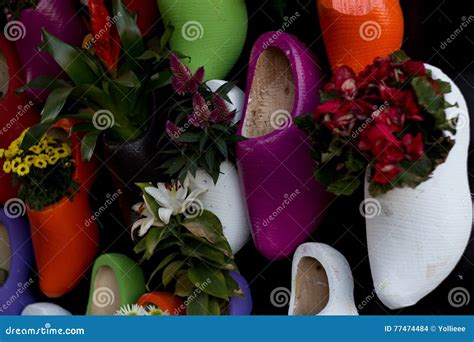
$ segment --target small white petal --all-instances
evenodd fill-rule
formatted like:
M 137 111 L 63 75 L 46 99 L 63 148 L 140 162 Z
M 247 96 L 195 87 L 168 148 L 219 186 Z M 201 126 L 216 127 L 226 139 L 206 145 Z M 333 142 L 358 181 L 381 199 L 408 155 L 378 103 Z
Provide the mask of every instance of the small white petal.
M 170 221 L 171 215 L 173 214 L 173 210 L 169 208 L 159 208 L 158 212 L 160 218 L 163 223 L 168 224 Z

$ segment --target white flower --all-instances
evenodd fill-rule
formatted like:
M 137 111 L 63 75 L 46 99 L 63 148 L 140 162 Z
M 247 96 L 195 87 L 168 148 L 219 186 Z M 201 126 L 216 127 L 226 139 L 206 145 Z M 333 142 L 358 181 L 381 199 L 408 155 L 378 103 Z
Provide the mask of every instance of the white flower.
M 150 305 L 147 307 L 148 315 L 153 316 L 168 316 L 170 315 L 168 311 L 166 310 L 164 310 L 164 311 L 154 305 Z
M 139 219 L 133 224 L 131 231 L 132 237 L 133 240 L 134 232 L 139 226 L 140 228 L 138 234 L 139 237 L 143 237 L 147 233 L 151 227 L 163 227 L 165 224 L 158 219 L 153 214 L 151 210 L 146 203 L 146 201 L 135 204 L 132 208 L 133 210 L 138 213 L 143 217 Z
M 190 189 L 189 187 L 190 181 L 188 176 L 182 186 L 178 181 L 167 185 L 164 183 L 158 183 L 157 187 L 146 187 L 144 191 L 153 197 L 160 207 L 158 210 L 158 214 L 159 218 L 164 224 L 168 224 L 172 215 L 177 215 L 186 211 L 187 207 L 202 193 L 207 190 L 196 186 L 188 195 Z
M 120 307 L 120 309 L 116 311 L 115 315 L 120 316 L 146 316 L 150 315 L 148 313 L 143 306 L 137 304 L 133 304 L 133 305 L 128 304 Z

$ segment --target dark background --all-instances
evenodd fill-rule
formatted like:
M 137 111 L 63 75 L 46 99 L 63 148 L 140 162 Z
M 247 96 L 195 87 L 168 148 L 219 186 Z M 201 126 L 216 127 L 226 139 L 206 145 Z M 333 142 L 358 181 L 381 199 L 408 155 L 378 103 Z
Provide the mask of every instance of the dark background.
M 365 230 L 365 219 L 359 214 L 359 205 L 363 198 L 362 190 L 349 198 L 340 197 L 329 210 L 323 223 L 309 240 L 327 243 L 339 250 L 348 260 L 352 268 L 355 284 L 355 304 L 364 306 L 358 312 L 362 315 L 410 314 L 437 315 L 473 314 L 474 298 L 469 304 L 459 308 L 452 307 L 448 302 L 448 293 L 452 288 L 460 286 L 469 290 L 473 296 L 474 247 L 472 237 L 464 255 L 455 270 L 436 290 L 412 307 L 391 311 L 376 298 L 365 300 L 373 296 L 373 288 L 367 253 Z M 405 17 L 405 36 L 403 48 L 413 58 L 422 60 L 440 68 L 454 80 L 463 92 L 471 112 L 474 110 L 474 65 L 473 61 L 474 41 L 474 21 L 451 43 L 443 50 L 441 45 L 470 15 L 474 15 L 472 0 L 401 0 Z M 241 88 L 245 90 L 246 67 L 253 42 L 264 32 L 279 29 L 284 21 L 283 16 L 291 17 L 297 10 L 301 17 L 286 31 L 296 35 L 319 56 L 323 70 L 329 70 L 319 26 L 315 0 L 290 0 L 286 1 L 248 0 L 249 26 L 247 41 L 240 59 L 229 77 L 237 81 Z M 257 253 L 251 240 L 235 257 L 241 272 L 249 282 L 253 294 L 254 314 L 287 315 L 288 306 L 276 307 L 271 304 L 270 295 L 274 289 L 280 287 L 291 288 L 291 258 L 271 263 Z M 128 232 L 119 219 L 118 208 L 114 207 L 107 214 L 100 217 L 102 233 L 101 252 L 121 252 L 133 257 L 132 243 Z M 56 302 L 76 314 L 84 314 L 89 293 L 90 279 L 90 270 L 79 286 L 72 292 Z M 96 183 L 92 200 L 97 209 L 105 202 L 105 194 L 114 192 L 108 170 L 104 164 Z M 471 154 L 469 164 L 470 183 L 474 186 L 474 159 Z

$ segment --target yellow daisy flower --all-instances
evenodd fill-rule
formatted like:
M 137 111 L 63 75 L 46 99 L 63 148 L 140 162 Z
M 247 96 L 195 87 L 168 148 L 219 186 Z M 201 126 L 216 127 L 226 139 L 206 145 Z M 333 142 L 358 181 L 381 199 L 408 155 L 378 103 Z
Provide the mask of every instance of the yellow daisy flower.
M 60 158 L 56 155 L 51 155 L 53 156 L 48 156 L 48 163 L 51 165 L 57 164 L 56 163 L 59 159 Z
M 17 167 L 17 171 L 16 173 L 20 176 L 24 176 L 28 174 L 30 170 L 30 169 L 29 165 L 25 164 L 26 163 L 22 163 Z
M 17 157 L 11 162 L 11 164 L 12 172 L 16 173 L 17 171 L 18 166 L 22 163 L 22 162 L 21 158 Z
M 43 151 L 38 145 L 34 145 L 30 147 L 29 150 L 30 151 L 34 153 L 39 155 Z
M 11 172 L 11 162 L 8 160 L 6 160 L 3 165 L 3 171 L 7 174 Z
M 32 165 L 34 160 L 37 157 L 33 155 L 29 155 L 24 158 L 25 165 L 26 164 L 30 166 Z
M 42 169 L 46 168 L 48 164 L 46 160 L 42 159 L 43 158 L 36 157 L 33 162 L 33 165 L 38 168 L 41 169 Z
M 69 146 L 66 144 L 64 144 L 60 147 L 55 149 L 56 153 L 57 154 L 59 158 L 64 158 L 70 155 L 71 152 Z

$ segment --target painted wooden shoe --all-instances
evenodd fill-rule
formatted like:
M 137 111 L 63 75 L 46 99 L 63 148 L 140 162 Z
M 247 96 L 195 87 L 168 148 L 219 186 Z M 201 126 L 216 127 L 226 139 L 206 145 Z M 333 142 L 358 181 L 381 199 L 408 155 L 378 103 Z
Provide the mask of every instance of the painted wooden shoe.
M 53 303 L 42 302 L 38 303 L 31 304 L 25 307 L 22 312 L 21 316 L 71 316 L 71 313 L 60 306 Z
M 256 247 L 267 258 L 276 259 L 291 255 L 299 244 L 305 241 L 321 220 L 328 204 L 329 196 L 313 177 L 313 164 L 306 136 L 292 122 L 294 117 L 313 111 L 318 103 L 318 93 L 322 77 L 317 60 L 303 44 L 294 36 L 284 33 L 269 32 L 261 36 L 255 43 L 251 53 L 247 83 L 246 98 L 244 113 L 237 133 L 248 139 L 237 143 L 237 163 L 246 200 L 248 215 Z
M 172 316 L 181 315 L 186 315 L 186 308 L 183 299 L 172 294 L 167 292 L 150 292 L 152 293 L 147 293 L 141 296 L 137 302 L 137 304 L 142 306 L 146 308 L 151 305 L 167 313 Z
M 71 0 L 39 0 L 34 8 L 28 8 L 21 11 L 18 20 L 22 24 L 24 37 L 15 41 L 27 83 L 40 76 L 58 77 L 61 73 L 61 69 L 51 56 L 44 52 L 38 52 L 38 48 L 41 44 L 42 40 L 42 29 L 46 30 L 67 43 L 76 46 L 80 46 L 84 36 L 85 29 L 78 13 L 79 1 Z M 47 90 L 27 90 L 34 100 L 37 96 L 44 100 L 47 95 Z
M 30 272 L 34 266 L 34 262 L 29 229 L 26 219 L 19 217 L 13 218 L 17 213 L 12 206 L 0 209 L 0 315 L 19 315 L 24 307 L 34 302 L 34 299 L 31 293 L 31 287 L 33 284 L 33 280 L 30 276 Z
M 119 254 L 104 254 L 97 259 L 92 270 L 92 276 L 89 299 L 87 310 L 87 315 L 113 315 L 119 310 L 121 306 L 129 304 L 135 304 L 141 295 L 145 293 L 145 281 L 143 273 L 139 265 L 125 255 Z
M 454 82 L 438 68 L 426 64 L 427 69 L 432 71 L 433 78 L 442 80 L 451 84 L 452 92 L 445 96 L 446 101 L 453 104 L 457 103 L 459 107 L 451 107 L 446 110 L 447 119 L 459 116 L 455 143 L 445 162 L 437 167 L 430 178 L 415 188 L 397 188 L 372 199 L 368 192 L 368 185 L 366 181 L 366 211 L 371 205 L 374 215 L 366 216 L 368 251 L 374 287 L 378 297 L 388 308 L 395 309 L 413 305 L 436 288 L 452 271 L 462 256 L 471 235 L 472 219 L 472 204 L 468 181 L 467 162 L 470 134 L 469 115 L 465 99 Z
M 293 258 L 292 271 L 292 287 L 289 312 L 289 315 L 358 315 L 354 302 L 354 298 L 353 293 L 354 287 L 352 275 L 350 267 L 347 261 L 341 253 L 328 245 L 320 243 L 306 243 L 297 248 Z
M 236 281 L 240 288 L 243 293 L 243 297 L 231 297 L 229 304 L 229 315 L 234 316 L 251 315 L 253 306 L 251 291 L 248 283 L 244 277 L 238 273 L 232 271 L 230 274 L 232 278 Z
M 400 49 L 403 38 L 404 23 L 403 14 L 398 0 L 317 0 L 317 5 L 321 28 L 329 60 L 333 70 L 341 65 L 347 65 L 357 72 L 363 70 L 365 66 L 372 63 L 374 58 L 386 56 Z
M 170 40 L 171 49 L 191 58 L 189 65 L 193 72 L 200 66 L 204 66 L 206 71 L 206 80 L 215 79 L 224 79 L 236 62 L 240 55 L 246 39 L 248 17 L 244 0 L 225 0 L 203 1 L 173 0 L 158 0 L 159 11 L 166 26 L 173 26 L 174 30 Z

